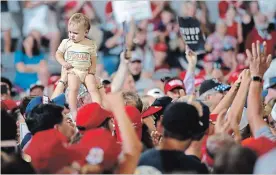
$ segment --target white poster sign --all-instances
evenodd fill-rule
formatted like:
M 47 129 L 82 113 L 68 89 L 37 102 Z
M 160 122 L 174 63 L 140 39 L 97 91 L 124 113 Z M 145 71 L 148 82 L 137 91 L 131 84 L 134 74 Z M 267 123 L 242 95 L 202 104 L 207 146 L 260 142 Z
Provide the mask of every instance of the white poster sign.
M 136 20 L 152 19 L 152 13 L 151 8 L 150 1 L 112 1 L 112 5 L 113 11 L 115 18 L 118 23 L 121 23 L 125 21 L 130 21 L 131 17 L 132 17 Z

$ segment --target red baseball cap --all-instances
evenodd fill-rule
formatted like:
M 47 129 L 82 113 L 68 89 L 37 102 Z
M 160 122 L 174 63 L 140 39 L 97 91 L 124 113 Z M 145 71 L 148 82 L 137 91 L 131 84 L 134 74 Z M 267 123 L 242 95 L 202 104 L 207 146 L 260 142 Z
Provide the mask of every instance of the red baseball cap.
M 116 163 L 122 151 L 121 144 L 117 143 L 115 138 L 111 135 L 111 132 L 103 128 L 100 128 L 91 130 L 85 132 L 81 139 L 79 143 L 71 146 L 70 145 L 69 149 L 77 152 L 82 156 L 75 157 L 76 161 L 83 165 L 88 163 L 93 165 L 102 164 L 104 165 L 105 169 L 109 169 L 113 167 Z
M 139 139 L 141 140 L 142 136 L 142 120 L 140 111 L 135 107 L 133 106 L 125 106 L 125 110 L 129 118 L 132 123 L 133 127 L 134 127 Z M 117 120 L 115 120 L 115 129 L 118 143 L 119 142 L 123 141 L 122 140 L 120 134 L 119 126 L 118 125 Z
M 165 94 L 167 94 L 167 92 L 172 90 L 176 88 L 180 88 L 184 89 L 184 84 L 181 80 L 177 78 L 174 78 L 170 80 L 165 83 L 164 90 Z
M 168 48 L 166 44 L 164 43 L 156 43 L 154 46 L 154 50 L 157 51 L 163 52 L 167 52 Z
M 76 124 L 78 127 L 82 127 L 86 129 L 84 130 L 87 130 L 99 127 L 105 120 L 107 118 L 112 116 L 112 114 L 106 110 L 101 107 L 98 103 L 92 103 L 84 106 L 79 109 L 77 115 L 76 120 Z
M 1 100 L 1 108 L 5 109 L 6 110 L 11 110 L 17 107 L 18 106 L 16 102 L 10 99 L 5 99 L 7 100 Z
M 64 146 L 67 141 L 66 137 L 59 132 L 58 130 L 54 129 L 49 129 L 51 130 L 47 130 L 36 133 L 32 138 L 29 145 L 27 147 L 23 152 L 29 156 L 30 156 L 31 162 L 36 171 L 40 173 L 48 173 L 52 174 L 57 172 L 65 166 L 70 165 L 74 160 L 76 156 L 77 158 L 80 154 L 74 151 L 70 151 Z
M 265 137 L 261 137 L 257 138 L 248 138 L 242 141 L 242 146 L 247 147 L 255 151 L 258 155 L 258 156 L 262 156 L 264 154 L 268 152 L 274 148 L 276 148 L 276 142 L 269 139 Z
M 158 112 L 162 109 L 162 106 L 150 106 L 149 108 L 142 112 L 141 117 L 142 119 L 152 115 Z

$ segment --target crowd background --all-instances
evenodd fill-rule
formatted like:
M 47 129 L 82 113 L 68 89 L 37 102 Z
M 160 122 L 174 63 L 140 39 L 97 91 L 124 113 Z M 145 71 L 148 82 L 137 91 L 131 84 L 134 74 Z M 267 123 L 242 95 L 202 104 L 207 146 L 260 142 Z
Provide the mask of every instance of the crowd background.
M 276 173 L 271 160 L 275 157 L 276 99 L 276 0 L 244 1 L 219 1 L 215 2 L 195 1 L 151 1 L 152 19 L 129 22 L 127 31 L 115 21 L 111 1 L 81 1 L 1 1 L 1 120 L 2 141 L 12 140 L 17 142 L 7 142 L 1 147 L 10 147 L 3 152 L 16 149 L 22 150 L 22 154 L 9 156 L 1 151 L 4 172 L 49 173 L 120 173 L 126 174 L 137 173 L 211 173 Z M 93 99 L 83 85 L 80 89 L 77 98 L 79 110 L 76 118 L 71 116 L 66 99 L 68 93 L 67 84 L 67 71 L 63 71 L 55 59 L 55 53 L 62 39 L 67 38 L 67 23 L 71 15 L 78 12 L 85 14 L 91 20 L 91 28 L 87 37 L 96 41 L 98 48 L 98 58 L 96 72 L 99 93 L 102 100 L 102 104 L 92 103 Z M 197 53 L 189 49 L 179 33 L 179 27 L 176 19 L 176 15 L 197 18 L 206 38 L 205 53 Z M 23 133 L 21 124 L 26 127 L 27 133 Z M 79 165 L 72 164 L 77 160 Z M 131 50 L 130 56 L 126 49 Z
M 143 78 L 148 80 L 145 86 L 136 87 L 140 94 L 145 94 L 147 90 L 159 85 L 149 80 L 158 80 L 163 75 L 179 76 L 183 79 L 187 65 L 187 61 L 185 57 L 185 46 L 181 37 L 178 33 L 179 27 L 176 20 L 176 15 L 196 17 L 200 22 L 206 38 L 206 54 L 200 55 L 197 63 L 196 76 L 197 86 L 204 78 L 213 77 L 229 83 L 233 82 L 238 72 L 249 65 L 245 55 L 245 48 L 250 48 L 252 42 L 261 41 L 267 41 L 269 53 L 275 57 L 275 1 L 220 1 L 206 5 L 211 2 L 188 2 L 153 1 L 151 4 L 153 19 L 136 22 L 136 31 L 133 39 L 135 54 L 140 59 L 143 70 L 139 70 L 139 64 L 133 66 L 133 71 L 139 71 L 135 74 L 141 74 Z M 1 1 L 1 15 L 2 25 L 1 29 L 2 43 L 2 75 L 11 80 L 20 93 L 28 91 L 32 85 L 38 83 L 48 87 L 51 75 L 59 75 L 61 70 L 54 56 L 61 39 L 66 38 L 67 23 L 69 16 L 76 12 L 81 12 L 87 15 L 91 21 L 91 29 L 88 37 L 96 41 L 99 51 L 97 75 L 105 79 L 109 79 L 119 66 L 119 54 L 124 48 L 122 44 L 125 34 L 121 25 L 116 23 L 112 10 L 111 2 L 67 1 L 49 1 L 45 3 L 41 1 L 37 2 L 30 1 L 7 3 L 7 1 Z M 34 65 L 31 69 L 23 65 Z M 210 13 L 212 13 L 213 22 L 211 20 Z M 212 69 L 215 62 L 216 69 Z M 218 17 L 213 11 L 217 11 Z M 136 83 L 137 86 L 142 83 Z

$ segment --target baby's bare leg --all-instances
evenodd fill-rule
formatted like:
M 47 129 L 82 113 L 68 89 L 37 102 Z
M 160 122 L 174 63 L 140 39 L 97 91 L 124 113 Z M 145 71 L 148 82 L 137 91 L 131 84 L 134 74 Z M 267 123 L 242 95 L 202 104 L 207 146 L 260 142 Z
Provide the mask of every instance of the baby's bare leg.
M 80 87 L 81 82 L 80 81 L 79 77 L 78 77 L 74 74 L 73 73 L 69 73 L 68 76 L 68 84 L 69 92 L 68 96 L 70 111 L 72 115 L 74 120 L 75 120 L 77 113 L 77 97 L 78 91 Z
M 85 84 L 92 99 L 92 101 L 97 103 L 101 104 L 101 99 L 99 91 L 97 88 L 97 85 L 95 76 L 91 74 L 88 74 L 85 78 Z

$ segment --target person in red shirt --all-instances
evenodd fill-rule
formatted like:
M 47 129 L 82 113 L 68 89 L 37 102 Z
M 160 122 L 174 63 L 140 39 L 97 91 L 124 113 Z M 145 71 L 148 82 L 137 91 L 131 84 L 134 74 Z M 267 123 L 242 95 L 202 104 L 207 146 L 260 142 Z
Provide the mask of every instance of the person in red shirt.
M 265 40 L 267 44 L 267 54 L 273 54 L 273 50 L 276 45 L 276 31 L 273 31 L 269 32 L 268 29 L 269 23 L 267 17 L 263 14 L 259 13 L 256 17 L 256 23 L 255 28 L 253 28 L 251 32 L 248 34 L 245 45 L 247 49 L 251 49 L 251 44 L 254 43 L 259 40 L 261 42 L 259 43 L 263 43 Z
M 236 8 L 232 5 L 230 5 L 227 10 L 225 17 L 225 22 L 227 26 L 227 35 L 233 36 L 234 37 L 238 39 L 238 43 L 242 43 L 243 41 L 242 31 L 242 27 L 240 23 L 239 23 L 235 20 L 236 14 L 237 13 Z

